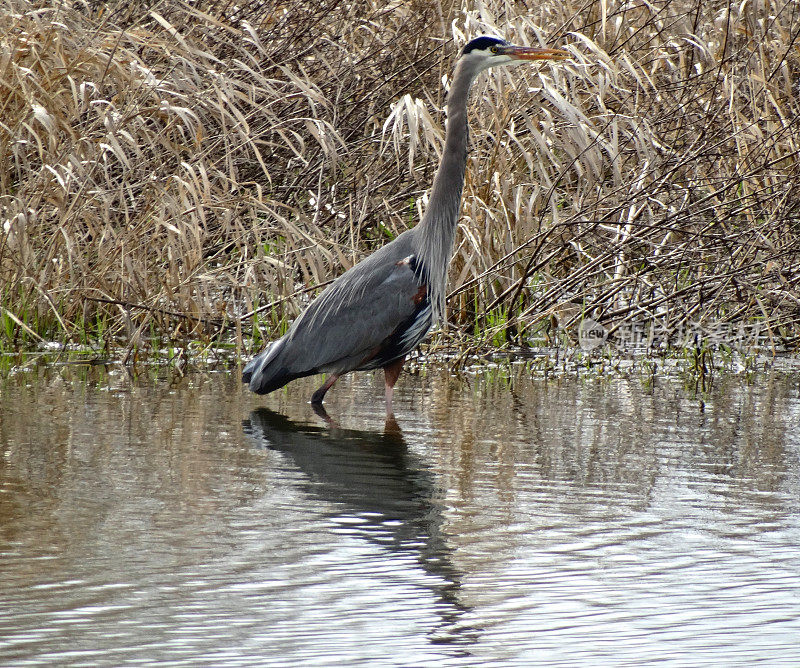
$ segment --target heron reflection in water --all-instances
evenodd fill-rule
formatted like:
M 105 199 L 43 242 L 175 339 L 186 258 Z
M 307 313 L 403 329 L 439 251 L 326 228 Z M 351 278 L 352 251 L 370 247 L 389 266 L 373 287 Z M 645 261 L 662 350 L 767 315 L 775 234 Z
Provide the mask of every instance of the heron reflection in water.
M 387 419 L 384 432 L 377 432 L 325 427 L 296 422 L 265 408 L 258 408 L 243 423 L 244 432 L 256 447 L 280 452 L 293 470 L 299 470 L 304 477 L 296 482 L 305 495 L 334 506 L 330 520 L 358 518 L 358 523 L 347 523 L 349 531 L 386 551 L 390 558 L 413 555 L 427 575 L 432 576 L 431 590 L 437 599 L 436 609 L 443 622 L 433 632 L 432 642 L 461 646 L 463 650 L 477 638 L 477 631 L 460 622 L 467 609 L 460 601 L 461 575 L 452 563 L 452 552 L 442 528 L 443 523 L 442 506 L 435 498 L 436 482 L 434 474 L 420 458 L 408 449 L 400 427 L 394 419 Z M 319 414 L 331 421 L 321 409 Z

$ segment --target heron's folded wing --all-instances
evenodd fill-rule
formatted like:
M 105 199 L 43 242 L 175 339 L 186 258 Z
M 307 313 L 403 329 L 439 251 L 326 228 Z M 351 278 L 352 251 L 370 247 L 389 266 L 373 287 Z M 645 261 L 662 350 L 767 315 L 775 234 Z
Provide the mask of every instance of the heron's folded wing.
M 377 353 L 383 343 L 413 314 L 426 287 L 416 271 L 416 265 L 413 255 L 404 258 L 372 256 L 343 275 L 315 300 L 294 324 L 287 338 L 286 364 L 293 371 L 321 369 L 341 363 L 344 371 L 357 367 L 364 358 Z

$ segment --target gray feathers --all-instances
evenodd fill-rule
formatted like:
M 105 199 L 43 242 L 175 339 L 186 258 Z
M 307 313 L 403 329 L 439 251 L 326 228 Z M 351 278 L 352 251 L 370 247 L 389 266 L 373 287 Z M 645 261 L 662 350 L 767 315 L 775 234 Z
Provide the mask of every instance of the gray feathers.
M 317 373 L 328 373 L 338 376 L 348 371 L 384 367 L 402 358 L 418 345 L 432 325 L 444 318 L 447 275 L 453 247 L 463 187 L 467 153 L 467 99 L 471 85 L 478 73 L 487 67 L 487 57 L 478 51 L 466 50 L 458 62 L 448 96 L 448 117 L 443 157 L 433 183 L 428 207 L 419 225 L 403 234 L 343 274 L 318 297 L 293 324 L 288 333 L 249 363 L 244 369 L 243 380 L 256 393 L 269 392 L 297 378 Z

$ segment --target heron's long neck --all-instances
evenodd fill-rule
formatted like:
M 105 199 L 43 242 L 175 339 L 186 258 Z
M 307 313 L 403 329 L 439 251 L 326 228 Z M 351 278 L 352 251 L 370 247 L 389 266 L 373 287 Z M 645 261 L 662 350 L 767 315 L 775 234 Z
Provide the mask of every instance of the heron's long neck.
M 444 301 L 446 294 L 447 272 L 452 252 L 463 189 L 467 155 L 468 134 L 467 111 L 467 102 L 470 87 L 477 73 L 460 61 L 456 68 L 447 100 L 447 122 L 444 151 L 440 165 L 435 176 L 427 208 L 418 228 L 420 238 L 419 251 L 423 264 L 427 270 L 429 281 L 429 296 L 433 304 L 435 321 L 444 316 Z

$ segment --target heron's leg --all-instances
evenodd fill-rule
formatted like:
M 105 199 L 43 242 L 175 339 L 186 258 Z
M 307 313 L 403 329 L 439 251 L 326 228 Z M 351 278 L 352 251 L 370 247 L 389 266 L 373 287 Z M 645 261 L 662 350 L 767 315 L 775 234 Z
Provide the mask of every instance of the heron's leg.
M 386 414 L 388 416 L 393 416 L 392 399 L 394 386 L 403 368 L 405 357 L 402 357 L 397 360 L 384 367 L 385 379 Z
M 312 396 L 311 403 L 317 405 L 322 404 L 325 394 L 338 379 L 340 375 L 331 374 L 326 381 Z
M 312 403 L 312 408 L 315 414 L 323 420 L 332 429 L 339 429 L 340 425 L 334 419 L 330 417 L 323 405 L 320 403 Z

